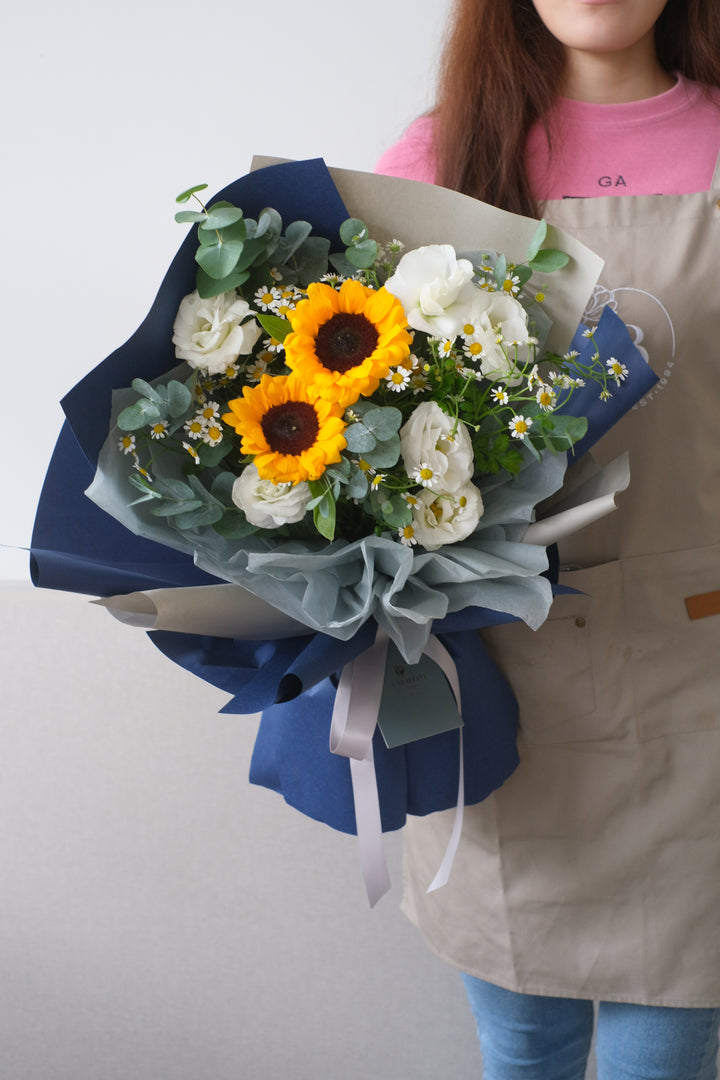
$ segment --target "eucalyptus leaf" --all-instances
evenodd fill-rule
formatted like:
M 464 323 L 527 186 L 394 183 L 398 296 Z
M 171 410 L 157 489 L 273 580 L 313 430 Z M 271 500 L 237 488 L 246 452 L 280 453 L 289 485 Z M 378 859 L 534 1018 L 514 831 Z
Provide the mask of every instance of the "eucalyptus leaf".
M 248 536 L 258 531 L 257 527 L 250 524 L 240 510 L 235 508 L 232 508 L 225 511 L 222 517 L 212 524 L 218 534 L 228 539 L 240 539 Z
M 367 494 L 369 485 L 367 475 L 363 470 L 357 468 L 353 474 L 347 487 L 346 492 L 347 498 L 362 500 Z
M 164 387 L 160 386 L 154 387 L 146 381 L 140 378 L 135 378 L 131 385 L 133 390 L 140 396 L 148 399 L 155 404 L 161 405 L 166 402 L 166 397 L 163 393 Z
M 178 223 L 182 224 L 187 223 L 195 223 L 204 222 L 207 216 L 205 212 L 188 210 L 177 212 L 174 217 L 174 220 Z
M 530 241 L 526 256 L 527 261 L 531 262 L 536 256 L 547 236 L 547 223 L 543 218 L 539 223 Z
M 361 220 L 354 218 L 348 218 L 340 226 L 339 232 L 340 238 L 346 247 L 350 247 L 367 238 L 368 234 L 367 226 Z
M 192 405 L 193 397 L 192 393 L 186 385 L 176 380 L 172 380 L 168 383 L 167 390 L 167 403 L 169 415 L 175 419 L 185 414 Z
M 195 256 L 196 261 L 210 277 L 219 280 L 225 278 L 234 270 L 243 251 L 243 245 L 242 241 L 232 242 L 224 242 L 220 239 L 211 245 L 201 245 Z
M 123 431 L 134 431 L 163 419 L 161 410 L 156 405 L 145 398 L 141 398 L 138 402 L 122 410 L 117 419 L 117 427 Z
M 196 509 L 190 510 L 176 517 L 176 524 L 177 528 L 185 530 L 209 525 L 213 525 L 221 520 L 225 512 L 223 507 L 207 504 L 205 504 Z
M 543 273 L 549 273 L 563 268 L 569 261 L 569 256 L 565 253 L 561 251 L 553 249 L 542 249 L 528 264 L 533 271 Z
M 175 201 L 178 203 L 182 203 L 186 202 L 197 192 L 207 189 L 208 185 L 206 183 L 202 183 L 187 189 L 177 196 Z
M 504 254 L 498 257 L 494 267 L 494 280 L 501 289 L 507 276 L 507 261 Z
M 327 270 L 330 243 L 326 238 L 320 237 L 308 236 L 298 249 L 295 256 L 297 265 L 299 283 L 305 287 L 323 276 Z
M 173 499 L 180 502 L 189 500 L 193 498 L 193 490 L 189 485 L 178 479 L 172 478 L 159 478 L 156 482 L 156 488 L 163 497 Z
M 212 446 L 203 442 L 197 448 L 198 457 L 202 466 L 210 468 L 214 468 L 232 452 L 234 444 L 231 436 L 228 433 L 219 444 Z M 230 476 L 233 482 L 235 478 L 234 474 L 225 474 Z
M 335 502 L 330 498 L 326 498 L 321 503 L 313 512 L 314 522 L 317 531 L 325 538 L 331 541 L 335 538 L 336 512 Z
M 202 507 L 204 504 L 199 500 L 185 500 L 183 501 L 164 503 L 160 506 L 152 508 L 151 513 L 157 516 L 174 517 Z
M 378 250 L 377 243 L 373 240 L 367 240 L 347 249 L 346 254 L 348 260 L 355 268 L 365 269 L 371 267 L 377 258 Z
M 356 268 L 348 260 L 344 253 L 331 253 L 329 256 L 329 261 L 338 274 L 345 277 L 353 277 L 356 272 Z
M 400 437 L 396 434 L 388 440 L 382 442 L 378 441 L 373 449 L 365 452 L 365 459 L 374 469 L 385 469 L 393 467 L 398 461 L 400 456 Z
M 251 276 L 248 270 L 239 271 L 234 270 L 224 278 L 216 279 L 210 276 L 199 266 L 196 279 L 196 288 L 201 298 L 206 299 L 211 298 L 240 287 Z
M 258 238 L 267 236 L 276 239 L 282 234 L 282 219 L 278 211 L 273 208 L 269 207 L 263 209 L 258 217 L 255 235 Z
M 243 210 L 227 202 L 219 202 L 209 207 L 207 213 L 207 224 L 202 227 L 207 228 L 214 227 L 212 228 L 222 229 L 234 224 L 243 218 Z
M 365 410 L 362 416 L 362 422 L 378 441 L 387 440 L 399 430 L 403 419 L 401 411 L 393 406 L 375 407 Z
M 351 453 L 366 454 L 374 449 L 377 443 L 376 439 L 373 435 L 362 422 L 358 422 L 349 425 L 345 430 L 344 434 L 347 444 L 347 448 Z

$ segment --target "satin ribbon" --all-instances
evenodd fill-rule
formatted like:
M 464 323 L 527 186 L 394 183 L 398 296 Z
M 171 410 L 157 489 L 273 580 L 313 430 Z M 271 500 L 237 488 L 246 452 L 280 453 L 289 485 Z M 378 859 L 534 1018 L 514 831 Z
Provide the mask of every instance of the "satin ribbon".
M 343 668 L 336 694 L 330 729 L 330 751 L 349 758 L 361 870 L 371 908 L 391 888 L 384 849 L 379 799 L 373 755 L 372 741 L 381 702 L 389 638 L 383 630 L 378 628 L 374 644 Z M 457 801 L 453 829 L 442 863 L 427 892 L 433 891 L 447 883 L 462 830 L 464 797 L 463 740 L 460 728 L 459 776 Z M 449 653 L 436 637 L 431 636 L 423 652 L 442 668 L 461 712 L 460 689 L 456 666 Z

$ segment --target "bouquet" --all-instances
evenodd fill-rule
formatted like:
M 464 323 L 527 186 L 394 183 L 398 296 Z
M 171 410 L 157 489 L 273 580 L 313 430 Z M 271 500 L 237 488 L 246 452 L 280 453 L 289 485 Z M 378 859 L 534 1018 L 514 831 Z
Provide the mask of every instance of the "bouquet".
M 538 627 L 553 601 L 544 541 L 531 543 L 537 506 L 561 490 L 569 455 L 584 450 L 644 393 L 654 379 L 613 313 L 569 339 L 599 269 L 591 254 L 565 236 L 556 245 L 545 223 L 531 223 L 448 192 L 386 178 L 329 172 L 320 161 L 271 166 L 253 173 L 205 205 L 202 184 L 181 194 L 178 220 L 193 226 L 141 331 L 73 391 L 64 404 L 76 438 L 95 467 L 89 498 L 136 537 L 129 552 L 109 518 L 92 517 L 95 557 L 77 548 L 89 511 L 65 510 L 65 542 L 48 544 L 45 508 L 57 486 L 51 466 L 32 543 L 38 583 L 60 565 L 60 583 L 98 595 L 123 594 L 106 601 L 119 616 L 153 629 L 154 640 L 171 658 L 237 695 L 232 711 L 264 710 L 250 778 L 276 788 L 303 811 L 358 835 L 367 850 L 365 878 L 373 900 L 386 888 L 377 844 L 366 839 L 403 823 L 405 814 L 479 801 L 516 767 L 514 702 L 506 685 L 485 654 L 474 628 L 518 617 Z M 418 200 L 434 199 L 436 230 L 461 209 L 474 220 L 460 252 L 455 236 L 416 243 Z M 58 445 L 55 467 L 85 477 L 67 431 Z M 376 222 L 382 191 L 404 197 L 404 213 Z M 613 500 L 601 481 L 582 520 L 607 511 Z M 351 189 L 354 215 L 349 214 L 338 194 L 338 181 Z M 483 705 L 468 689 L 481 678 Z

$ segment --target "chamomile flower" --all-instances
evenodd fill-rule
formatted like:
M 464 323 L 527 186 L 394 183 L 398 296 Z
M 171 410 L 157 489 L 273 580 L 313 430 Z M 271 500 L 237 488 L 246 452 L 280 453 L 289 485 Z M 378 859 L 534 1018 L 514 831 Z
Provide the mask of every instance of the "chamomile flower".
M 374 475 L 376 471 L 374 467 L 368 462 L 364 459 L 358 459 L 357 465 L 359 470 L 367 475 L 372 476 Z
M 262 375 L 266 373 L 268 364 L 266 360 L 261 355 L 254 359 L 253 363 L 247 366 L 245 370 L 245 376 L 249 383 L 258 383 Z M 273 354 L 265 354 L 270 356 Z
M 408 525 L 398 529 L 398 538 L 403 545 L 410 547 L 416 545 L 418 541 L 415 535 L 415 530 L 413 525 Z
M 268 288 L 263 286 L 257 289 L 254 295 L 254 303 L 263 311 L 275 310 L 275 305 L 281 298 L 281 290 L 276 286 Z
M 387 474 L 383 473 L 376 473 L 373 477 L 370 483 L 370 488 L 377 488 L 383 484 L 387 478 Z
M 197 414 L 190 418 L 184 423 L 183 428 L 190 438 L 194 440 L 202 438 L 207 424 L 200 414 Z
M 494 402 L 501 405 L 507 405 L 509 401 L 509 396 L 505 388 L 501 384 L 491 388 L 490 395 Z
M 205 401 L 196 415 L 207 423 L 220 416 L 220 405 L 214 401 Z
M 206 428 L 202 435 L 202 441 L 210 446 L 215 446 L 222 442 L 223 436 L 223 429 L 217 421 L 211 421 Z
M 411 507 L 419 506 L 419 501 L 417 497 L 413 494 L 409 492 L 405 492 L 401 494 L 402 499 Z
M 579 356 L 579 351 L 572 349 L 565 353 L 563 358 L 567 361 L 571 361 Z
M 537 385 L 544 385 L 539 374 L 538 364 L 535 364 L 528 375 L 527 380 L 527 389 L 531 392 L 535 387 Z
M 239 375 L 239 368 L 237 363 L 233 362 L 225 368 L 223 375 L 224 380 L 229 381 L 227 382 L 234 380 Z M 209 393 L 212 389 L 212 382 L 206 385 Z
M 421 371 L 413 371 L 411 378 L 411 383 L 413 387 L 413 396 L 424 392 L 430 388 L 430 381 L 425 373 Z
M 263 347 L 269 352 L 274 354 L 282 352 L 284 348 L 284 343 L 272 337 L 269 337 L 263 340 Z
M 453 352 L 454 340 L 446 338 L 447 339 L 439 339 L 439 354 L 442 356 L 448 356 Z
M 428 462 L 421 462 L 412 472 L 411 480 L 427 488 L 431 487 L 435 478 L 434 470 Z
M 200 460 L 199 455 L 196 448 L 186 441 L 182 443 L 183 448 L 189 453 L 193 460 L 195 464 L 199 464 Z
M 385 384 L 391 391 L 399 393 L 407 389 L 410 383 L 411 372 L 403 367 L 398 367 L 391 370 L 385 378 Z
M 615 380 L 617 386 L 628 376 L 628 370 L 627 366 L 613 357 L 612 357 L 605 362 L 609 373 Z
M 521 415 L 517 414 L 510 421 L 508 426 L 512 437 L 520 440 L 524 439 L 532 425 L 532 419 Z
M 582 333 L 582 337 L 587 339 L 591 339 L 595 332 L 595 328 L 591 327 L 587 327 Z
M 550 384 L 542 383 L 537 390 L 536 395 L 536 400 L 542 410 L 548 412 L 552 411 L 555 405 L 557 396 L 556 392 Z
M 133 456 L 133 461 L 135 470 L 146 480 L 151 483 L 153 482 L 153 477 L 140 463 L 139 458 L 136 453 Z
M 134 452 L 136 445 L 136 438 L 134 434 L 127 433 L 121 437 L 118 442 L 118 449 L 125 455 Z
M 503 282 L 502 289 L 506 292 L 514 296 L 517 295 L 521 287 L 521 283 L 519 277 L 509 272 Z
M 165 438 L 168 427 L 168 421 L 162 420 L 150 425 L 150 433 L 151 439 L 158 440 Z
M 474 361 L 478 360 L 480 358 L 483 351 L 483 343 L 475 338 L 470 340 L 466 340 L 463 346 L 463 352 L 466 357 Z

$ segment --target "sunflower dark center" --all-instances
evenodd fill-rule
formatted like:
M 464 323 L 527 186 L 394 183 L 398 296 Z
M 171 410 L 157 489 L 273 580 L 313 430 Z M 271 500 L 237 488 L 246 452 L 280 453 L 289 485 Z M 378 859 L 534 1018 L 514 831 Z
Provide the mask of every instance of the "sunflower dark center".
M 291 401 L 270 408 L 261 420 L 261 426 L 270 449 L 278 453 L 296 455 L 309 448 L 315 443 L 319 430 L 319 420 L 311 403 Z
M 379 337 L 376 327 L 363 314 L 341 313 L 336 314 L 319 328 L 316 338 L 316 355 L 325 368 L 336 372 L 343 373 L 360 364 L 376 350 Z

